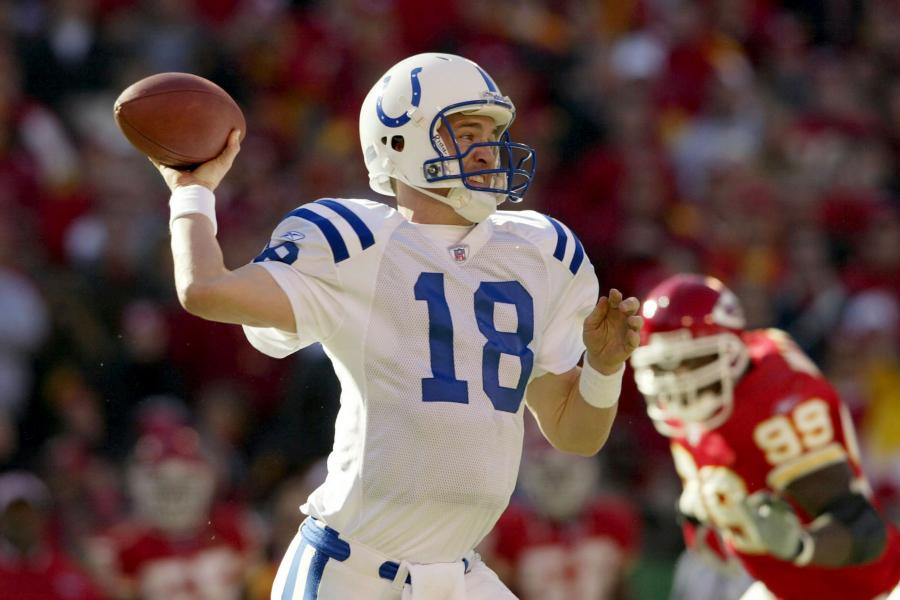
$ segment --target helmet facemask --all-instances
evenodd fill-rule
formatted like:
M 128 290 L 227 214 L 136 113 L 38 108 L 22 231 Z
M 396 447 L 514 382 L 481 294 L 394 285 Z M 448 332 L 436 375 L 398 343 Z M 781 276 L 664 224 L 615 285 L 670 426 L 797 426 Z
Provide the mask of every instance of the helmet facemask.
M 137 514 L 147 523 L 168 534 L 181 535 L 200 527 L 205 522 L 216 491 L 216 480 L 214 468 L 200 444 L 199 434 L 187 426 L 175 426 L 147 433 L 140 437 L 135 447 L 128 471 L 128 481 L 131 495 Z
M 648 344 L 635 350 L 631 360 L 637 386 L 647 401 L 648 413 L 659 432 L 669 437 L 683 437 L 690 430 L 712 430 L 723 424 L 731 416 L 734 400 L 733 392 L 736 383 L 749 363 L 749 353 L 738 335 L 726 332 L 695 338 L 686 329 L 677 331 L 652 334 Z M 700 365 L 689 369 L 678 369 L 687 363 Z
M 173 534 L 188 532 L 201 525 L 206 519 L 215 489 L 215 478 L 209 465 L 199 462 L 181 459 L 166 459 L 158 464 L 150 465 L 135 465 L 130 474 L 131 490 L 137 511 L 145 521 L 163 531 Z
M 530 183 L 534 170 L 534 152 L 530 147 L 510 140 L 507 124 L 497 126 L 491 140 L 472 143 L 464 150 L 460 147 L 457 136 L 449 118 L 451 114 L 479 114 L 480 111 L 471 112 L 453 107 L 449 107 L 436 116 L 432 126 L 431 140 L 438 157 L 426 160 L 423 164 L 423 174 L 426 181 L 436 187 L 464 187 L 474 192 L 491 193 L 497 195 L 496 201 L 498 205 L 507 199 L 513 202 L 520 202 Z M 467 157 L 478 148 L 489 148 L 494 158 L 494 164 L 488 168 L 467 170 L 464 163 Z M 448 148 L 440 133 L 443 128 L 453 145 L 452 150 Z M 473 181 L 474 178 L 483 178 L 481 182 Z

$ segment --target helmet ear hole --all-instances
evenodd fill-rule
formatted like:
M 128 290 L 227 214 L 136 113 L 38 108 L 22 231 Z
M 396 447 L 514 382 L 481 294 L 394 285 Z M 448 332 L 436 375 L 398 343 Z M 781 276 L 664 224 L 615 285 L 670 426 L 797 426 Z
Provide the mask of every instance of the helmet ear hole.
M 399 135 L 396 135 L 391 138 L 391 148 L 396 151 L 399 152 L 403 151 L 405 145 L 405 141 L 403 136 Z

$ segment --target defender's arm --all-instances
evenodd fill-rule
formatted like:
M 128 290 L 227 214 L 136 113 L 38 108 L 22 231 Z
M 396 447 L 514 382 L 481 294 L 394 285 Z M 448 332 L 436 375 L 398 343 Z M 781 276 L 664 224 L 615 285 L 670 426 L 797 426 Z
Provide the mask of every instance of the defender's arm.
M 844 461 L 817 470 L 793 481 L 783 492 L 785 498 L 792 499 L 816 520 L 805 526 L 800 523 L 791 506 L 781 497 L 758 492 L 747 498 L 749 513 L 770 553 L 797 566 L 841 567 L 866 564 L 881 556 L 887 542 L 887 526 L 870 502 L 852 488 L 852 472 L 848 463 Z
M 853 490 L 851 485 L 853 477 L 849 463 L 843 462 L 816 471 L 793 482 L 786 488 L 785 494 L 794 500 L 806 511 L 817 518 L 808 529 L 815 545 L 809 563 L 818 566 L 837 567 L 865 564 L 878 558 L 884 550 L 887 538 L 887 529 L 884 521 L 869 501 L 861 494 Z

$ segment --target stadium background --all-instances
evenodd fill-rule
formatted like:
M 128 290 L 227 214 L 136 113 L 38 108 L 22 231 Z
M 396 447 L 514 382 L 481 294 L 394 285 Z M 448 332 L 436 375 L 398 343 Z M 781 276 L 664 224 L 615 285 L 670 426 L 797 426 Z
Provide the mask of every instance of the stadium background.
M 900 4 L 886 0 L 605 0 L 444 0 L 437 5 L 419 0 L 56 0 L 0 3 L 0 471 L 28 469 L 49 484 L 54 500 L 53 540 L 77 558 L 88 538 L 130 512 L 123 470 L 140 427 L 162 413 L 184 411 L 216 458 L 221 498 L 242 504 L 254 513 L 261 545 L 276 557 L 292 514 L 279 507 L 303 485 L 303 472 L 329 449 L 337 389 L 321 354 L 314 348 L 278 362 L 253 351 L 236 327 L 201 322 L 181 311 L 174 294 L 168 245 L 166 189 L 154 169 L 128 146 L 112 122 L 112 101 L 125 86 L 153 72 L 186 71 L 209 77 L 232 93 L 246 113 L 249 130 L 237 163 L 219 192 L 219 236 L 228 266 L 235 268 L 255 256 L 282 215 L 300 203 L 326 196 L 370 197 L 357 139 L 358 106 L 369 86 L 391 64 L 410 53 L 438 50 L 459 53 L 480 62 L 518 106 L 513 135 L 538 149 L 538 175 L 523 207 L 548 212 L 574 227 L 595 264 L 601 283 L 638 296 L 667 273 L 686 270 L 718 275 L 743 298 L 752 326 L 775 324 L 789 331 L 835 383 L 857 419 L 867 468 L 882 505 L 896 518 L 900 508 L 900 170 Z M 679 488 L 664 441 L 653 429 L 632 384 L 627 386 L 612 440 L 600 457 L 603 494 L 623 497 L 639 511 L 643 531 L 630 580 L 633 598 L 661 598 L 682 543 L 672 510 Z

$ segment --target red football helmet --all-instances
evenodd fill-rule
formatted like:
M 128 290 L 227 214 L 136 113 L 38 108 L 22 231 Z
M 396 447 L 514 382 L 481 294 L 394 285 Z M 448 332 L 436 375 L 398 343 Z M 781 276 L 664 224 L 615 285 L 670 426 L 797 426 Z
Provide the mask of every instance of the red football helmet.
M 523 454 L 518 484 L 521 491 L 535 510 L 552 521 L 563 522 L 578 516 L 598 493 L 600 476 L 599 465 L 593 457 L 578 456 L 557 451 L 543 436 L 535 422 L 526 418 Z
M 689 274 L 678 274 L 667 279 L 654 288 L 643 302 L 644 325 L 641 332 L 641 346 L 634 351 L 631 360 L 637 386 L 646 399 L 648 413 L 660 433 L 669 437 L 680 437 L 699 427 L 706 430 L 714 429 L 726 421 L 732 412 L 734 386 L 748 365 L 749 353 L 740 336 L 745 326 L 743 311 L 736 296 L 715 278 Z
M 190 427 L 177 425 L 143 435 L 138 441 L 134 451 L 129 472 L 130 490 L 139 516 L 160 530 L 172 533 L 182 533 L 190 530 L 205 522 L 215 491 L 215 478 L 213 469 L 202 448 L 198 433 Z

